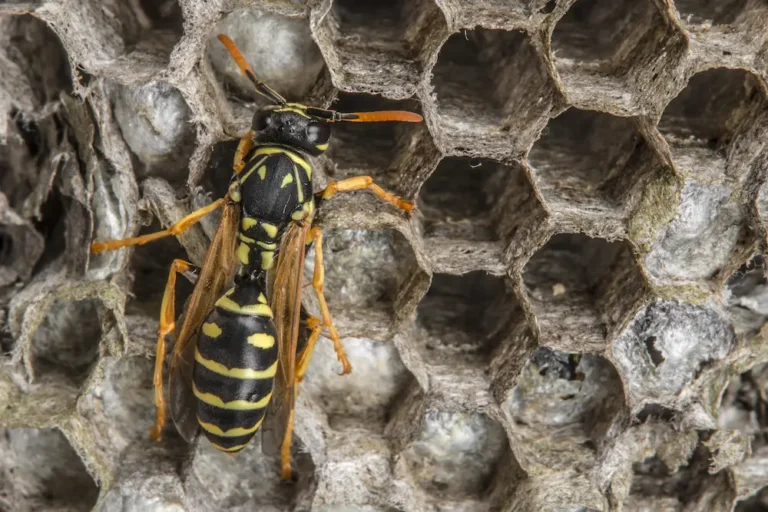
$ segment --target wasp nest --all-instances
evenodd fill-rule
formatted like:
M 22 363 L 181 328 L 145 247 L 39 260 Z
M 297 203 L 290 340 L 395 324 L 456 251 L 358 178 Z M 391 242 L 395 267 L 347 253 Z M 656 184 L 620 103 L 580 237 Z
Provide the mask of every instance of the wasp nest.
M 5 363 L 0 372 L 0 510 L 212 510 L 523 511 L 746 511 L 768 506 L 768 286 L 764 253 L 768 220 L 768 4 L 763 0 L 401 0 L 390 2 L 343 0 L 34 0 L 0 2 L 0 298 L 0 341 Z M 327 295 L 354 370 L 342 378 L 330 344 L 321 340 L 299 395 L 294 462 L 298 480 L 284 484 L 257 442 L 233 458 L 202 442 L 189 446 L 172 434 L 158 444 L 147 438 L 153 420 L 152 371 L 159 305 L 171 260 L 180 256 L 200 264 L 217 222 L 212 217 L 182 236 L 134 249 L 89 256 L 88 243 L 158 230 L 224 193 L 230 177 L 234 140 L 245 131 L 259 100 L 216 40 L 216 33 L 226 33 L 239 44 L 259 76 L 289 98 L 340 110 L 409 109 L 423 113 L 425 123 L 335 126 L 331 150 L 315 162 L 318 189 L 328 180 L 365 173 L 419 205 L 409 219 L 364 191 L 343 195 L 323 205 L 318 219 L 326 234 Z M 192 285 L 180 283 L 180 302 Z

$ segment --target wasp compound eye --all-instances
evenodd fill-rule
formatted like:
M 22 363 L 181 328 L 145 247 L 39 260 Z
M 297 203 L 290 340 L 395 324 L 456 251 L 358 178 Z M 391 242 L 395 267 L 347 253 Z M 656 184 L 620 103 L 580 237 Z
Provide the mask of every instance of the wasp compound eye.
M 326 123 L 316 122 L 310 122 L 307 126 L 307 137 L 310 143 L 317 145 L 326 144 L 329 140 L 331 132 L 330 126 Z
M 257 110 L 254 115 L 252 121 L 252 130 L 257 132 L 265 130 L 271 121 L 271 111 L 267 110 Z

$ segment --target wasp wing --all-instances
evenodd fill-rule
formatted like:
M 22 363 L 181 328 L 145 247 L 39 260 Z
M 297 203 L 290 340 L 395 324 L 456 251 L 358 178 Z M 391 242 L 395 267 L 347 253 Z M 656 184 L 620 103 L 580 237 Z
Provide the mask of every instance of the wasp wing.
M 216 233 L 208 248 L 196 285 L 186 305 L 181 326 L 177 331 L 170 367 L 169 381 L 171 414 L 177 429 L 184 439 L 190 442 L 194 439 L 198 427 L 195 412 L 195 400 L 192 388 L 192 373 L 197 336 L 201 325 L 214 307 L 215 303 L 231 284 L 238 266 L 235 256 L 236 236 L 238 232 L 239 208 L 227 195 L 222 208 L 221 217 Z
M 311 225 L 311 218 L 306 218 L 302 224 L 293 223 L 285 233 L 281 246 L 276 273 L 272 286 L 271 301 L 279 343 L 279 361 L 272 398 L 267 410 L 262 435 L 262 451 L 273 456 L 282 452 L 286 443 L 290 443 L 289 428 L 296 400 L 296 376 L 295 371 L 297 343 L 301 318 L 301 296 L 304 270 L 305 244 Z

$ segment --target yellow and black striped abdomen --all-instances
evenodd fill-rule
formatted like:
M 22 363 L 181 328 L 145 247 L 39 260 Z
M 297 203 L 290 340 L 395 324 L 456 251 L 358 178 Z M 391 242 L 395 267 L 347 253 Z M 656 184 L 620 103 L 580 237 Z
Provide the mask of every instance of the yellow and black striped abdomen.
M 272 313 L 257 282 L 246 281 L 237 285 L 217 301 L 216 306 L 204 322 L 197 344 L 193 377 L 193 389 L 196 397 L 198 422 L 209 440 L 216 448 L 229 453 L 234 453 L 244 448 L 258 430 L 271 397 L 277 365 L 278 350 L 275 327 L 272 318 Z

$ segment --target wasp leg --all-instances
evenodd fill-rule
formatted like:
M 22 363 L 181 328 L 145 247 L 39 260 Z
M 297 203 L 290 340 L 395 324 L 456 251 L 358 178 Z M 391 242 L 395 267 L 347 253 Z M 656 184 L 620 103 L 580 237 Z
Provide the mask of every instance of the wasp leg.
M 162 430 L 166 421 L 165 400 L 163 392 L 163 367 L 165 356 L 166 336 L 175 329 L 175 289 L 177 274 L 182 274 L 197 269 L 193 264 L 176 258 L 171 266 L 162 301 L 158 333 L 153 383 L 155 394 L 155 401 L 157 409 L 155 424 L 150 433 L 151 438 L 158 442 L 162 437 Z
M 233 166 L 235 174 L 239 174 L 245 166 L 245 157 L 251 149 L 252 147 L 254 132 L 250 129 L 247 134 L 243 136 L 240 140 L 235 153 Z
M 307 327 L 311 332 L 308 338 L 306 346 L 299 356 L 297 361 L 296 370 L 296 376 L 298 384 L 302 381 L 309 364 L 314 348 L 323 328 L 323 322 L 319 319 L 310 315 L 306 320 Z
M 281 448 L 281 477 L 284 481 L 290 479 L 292 475 L 291 464 L 291 454 L 292 436 L 294 425 L 294 417 L 295 409 L 291 409 L 289 416 L 286 431 Z M 294 386 L 294 393 L 298 388 Z
M 328 330 L 336 352 L 338 359 L 342 365 L 342 375 L 350 373 L 352 369 L 351 365 L 345 353 L 339 334 L 333 324 L 330 313 L 324 294 L 324 273 L 322 243 L 322 231 L 317 225 L 310 230 L 307 240 L 307 243 L 315 242 L 315 264 L 312 285 L 316 293 L 321 308 L 323 324 Z
M 142 245 L 155 240 L 166 237 L 179 235 L 201 220 L 205 216 L 216 210 L 223 204 L 225 199 L 221 198 L 209 205 L 195 211 L 183 218 L 178 222 L 164 230 L 137 237 L 115 240 L 104 242 L 93 242 L 91 245 L 91 253 L 99 253 L 104 251 L 117 249 L 123 247 L 137 245 Z
M 339 181 L 330 182 L 324 190 L 318 193 L 323 199 L 329 199 L 338 192 L 355 191 L 355 190 L 368 189 L 381 199 L 392 204 L 398 208 L 410 213 L 415 205 L 411 202 L 403 199 L 391 193 L 386 191 L 374 183 L 370 176 L 357 176 Z

